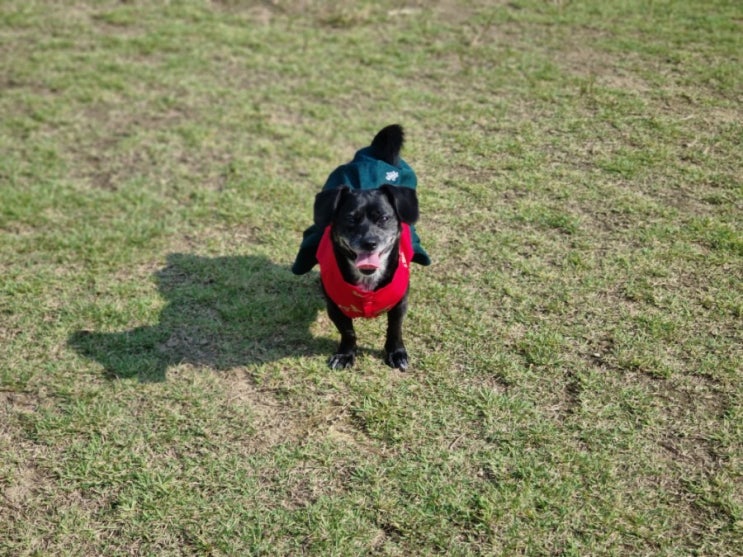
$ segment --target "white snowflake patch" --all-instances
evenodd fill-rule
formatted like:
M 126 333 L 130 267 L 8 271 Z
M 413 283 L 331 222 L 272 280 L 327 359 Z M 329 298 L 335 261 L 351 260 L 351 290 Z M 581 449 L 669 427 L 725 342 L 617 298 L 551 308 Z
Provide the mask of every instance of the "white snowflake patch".
M 400 174 L 396 171 L 390 171 L 386 173 L 385 178 L 388 181 L 392 182 L 397 180 Z

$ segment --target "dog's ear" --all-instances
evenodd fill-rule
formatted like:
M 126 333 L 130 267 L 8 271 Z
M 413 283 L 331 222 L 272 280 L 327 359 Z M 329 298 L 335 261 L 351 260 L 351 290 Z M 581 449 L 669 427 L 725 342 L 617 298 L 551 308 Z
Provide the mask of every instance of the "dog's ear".
M 350 189 L 346 186 L 343 187 L 320 191 L 316 196 L 314 206 L 314 220 L 315 224 L 323 228 L 331 224 L 342 197 Z
M 379 189 L 387 195 L 396 211 L 401 222 L 412 225 L 418 220 L 419 214 L 417 195 L 414 189 L 406 187 L 400 187 L 384 184 Z

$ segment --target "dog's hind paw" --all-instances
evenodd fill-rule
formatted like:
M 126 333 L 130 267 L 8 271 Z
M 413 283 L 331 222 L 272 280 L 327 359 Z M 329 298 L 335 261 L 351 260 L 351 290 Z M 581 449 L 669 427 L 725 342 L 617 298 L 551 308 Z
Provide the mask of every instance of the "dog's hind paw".
M 355 359 L 355 354 L 351 353 L 337 353 L 330 358 L 328 362 L 329 367 L 334 370 L 339 369 L 344 369 L 353 366 Z
M 407 353 L 405 349 L 399 349 L 387 353 L 385 359 L 385 363 L 391 367 L 404 371 L 408 368 L 409 365 Z

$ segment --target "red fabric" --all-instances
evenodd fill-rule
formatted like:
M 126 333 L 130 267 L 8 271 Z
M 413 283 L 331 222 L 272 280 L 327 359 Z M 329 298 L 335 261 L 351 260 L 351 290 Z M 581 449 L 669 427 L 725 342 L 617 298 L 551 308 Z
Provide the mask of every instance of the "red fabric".
M 348 318 L 372 318 L 390 310 L 402 300 L 408 288 L 410 273 L 410 263 L 412 259 L 413 251 L 410 230 L 408 224 L 402 224 L 398 265 L 391 282 L 378 290 L 368 291 L 346 282 L 341 273 L 334 254 L 331 236 L 331 226 L 326 227 L 322 237 L 316 254 L 320 267 L 321 280 L 326 292 L 330 298 Z

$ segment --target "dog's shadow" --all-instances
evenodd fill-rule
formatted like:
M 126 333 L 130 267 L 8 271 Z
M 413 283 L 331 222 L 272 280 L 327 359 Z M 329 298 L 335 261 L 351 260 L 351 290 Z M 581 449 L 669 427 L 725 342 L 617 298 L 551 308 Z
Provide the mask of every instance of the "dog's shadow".
M 244 256 L 212 258 L 185 254 L 170 254 L 167 259 L 167 265 L 154 275 L 160 292 L 167 301 L 156 325 L 139 327 L 121 332 L 77 331 L 70 337 L 69 344 L 78 352 L 103 364 L 109 378 L 137 378 L 142 382 L 164 381 L 168 366 L 187 363 L 223 370 L 242 365 L 259 364 L 287 357 L 330 352 L 333 345 L 329 339 L 315 339 L 310 332 L 310 327 L 324 303 L 316 282 L 305 277 L 297 278 L 285 267 L 279 266 L 261 256 Z

